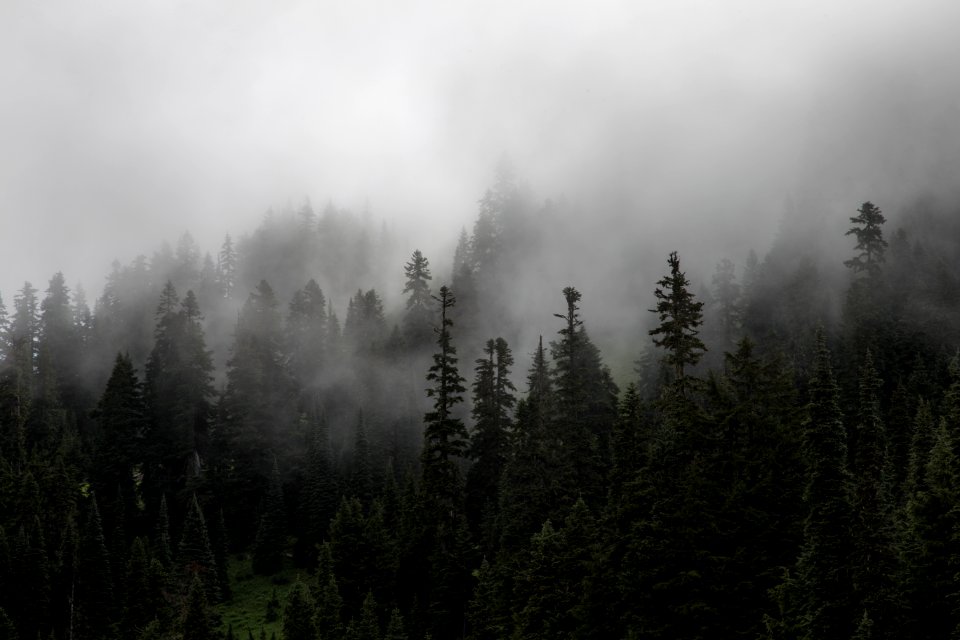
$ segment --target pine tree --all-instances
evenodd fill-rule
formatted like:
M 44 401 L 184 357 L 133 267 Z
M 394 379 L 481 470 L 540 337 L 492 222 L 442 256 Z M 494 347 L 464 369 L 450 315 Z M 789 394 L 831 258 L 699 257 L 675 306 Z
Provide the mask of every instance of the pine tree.
M 167 505 L 166 494 L 161 495 L 156 526 L 155 541 L 157 557 L 165 568 L 170 568 L 173 563 L 173 553 L 170 533 L 169 514 Z
M 564 321 L 559 340 L 551 344 L 551 353 L 555 368 L 554 375 L 558 413 L 554 426 L 559 467 L 558 490 L 564 507 L 571 505 L 581 494 L 591 504 L 597 504 L 606 494 L 605 478 L 610 458 L 610 438 L 616 417 L 616 395 L 618 391 L 607 368 L 602 363 L 598 350 L 589 339 L 578 312 L 581 295 L 575 288 L 567 287 L 563 291 L 567 306 L 566 314 L 553 314 Z
M 926 639 L 950 637 L 960 620 L 957 602 L 959 595 L 955 579 L 960 570 L 960 510 L 956 507 L 960 501 L 960 466 L 955 450 L 955 443 L 946 419 L 941 419 L 924 467 L 922 487 L 911 496 L 907 504 L 907 526 L 903 548 L 906 564 L 906 574 L 903 580 L 903 586 L 911 611 L 908 627 L 911 637 Z
M 888 245 L 882 234 L 882 226 L 886 221 L 879 208 L 868 201 L 863 203 L 857 211 L 860 215 L 850 218 L 850 222 L 856 225 L 847 231 L 846 235 L 855 235 L 857 242 L 855 249 L 860 252 L 857 256 L 844 262 L 845 266 L 851 268 L 855 274 L 865 273 L 872 278 L 880 274 L 881 266 L 885 259 L 885 250 Z
M 428 282 L 432 279 L 428 261 L 419 250 L 415 250 L 409 262 L 404 267 L 406 282 L 403 293 L 409 295 L 406 301 L 406 312 L 403 323 L 404 329 L 403 334 L 407 345 L 415 349 L 426 347 L 432 335 L 433 302 Z
M 311 549 L 318 545 L 326 538 L 330 522 L 336 511 L 336 478 L 332 467 L 329 438 L 326 419 L 316 407 L 309 417 L 312 427 L 312 432 L 308 443 L 303 505 L 306 511 L 307 533 L 307 543 Z M 315 553 L 308 553 L 312 559 Z
M 403 618 L 399 609 L 395 607 L 391 611 L 387 626 L 383 636 L 383 640 L 408 640 L 409 636 L 405 633 Z
M 77 626 L 81 636 L 95 638 L 108 638 L 114 635 L 113 623 L 115 619 L 114 587 L 110 564 L 110 558 L 103 531 L 96 498 L 92 496 L 89 506 L 85 525 L 79 541 L 76 578 Z
M 882 384 L 873 365 L 872 355 L 868 351 L 860 373 L 860 400 L 854 468 L 853 506 L 855 513 L 855 525 L 852 530 L 854 550 L 851 576 L 856 597 L 871 623 L 870 632 L 873 638 L 892 638 L 900 636 L 895 624 L 896 616 L 895 586 L 892 581 L 896 568 L 893 538 L 892 503 L 884 473 L 887 468 L 887 440 L 880 412 L 879 393 Z
M 184 523 L 176 559 L 178 569 L 185 582 L 189 582 L 195 576 L 199 578 L 206 591 L 205 602 L 217 602 L 221 597 L 215 558 L 211 548 L 209 535 L 204 516 L 195 493 L 191 498 Z
M 238 269 L 237 257 L 231 237 L 228 233 L 224 239 L 221 249 L 218 255 L 218 280 L 222 297 L 228 299 L 232 298 L 237 287 Z
M 473 401 L 472 416 L 475 422 L 469 452 L 475 462 L 468 472 L 466 480 L 467 514 L 473 530 L 478 533 L 482 528 L 486 529 L 485 536 L 488 547 L 493 546 L 492 530 L 499 502 L 499 485 L 509 451 L 509 439 L 512 428 L 512 410 L 516 403 L 514 395 L 515 387 L 509 378 L 513 357 L 505 340 L 498 338 L 487 341 L 484 358 L 476 360 L 476 377 L 473 387 Z
M 211 531 L 211 544 L 215 561 L 217 578 L 220 589 L 221 600 L 228 601 L 232 596 L 230 585 L 228 569 L 229 551 L 229 542 L 223 509 L 219 509 Z
M 555 507 L 558 457 L 555 434 L 551 432 L 555 411 L 555 396 L 545 349 L 541 337 L 528 373 L 526 397 L 518 403 L 515 430 L 511 437 L 510 450 L 501 480 L 500 495 L 500 544 L 502 549 L 514 551 L 529 540 L 539 529 Z
M 741 287 L 736 281 L 733 262 L 728 259 L 723 259 L 717 266 L 712 279 L 712 292 L 715 310 L 715 316 L 720 328 L 721 345 L 725 348 L 730 348 L 734 343 L 736 334 L 740 327 L 741 311 Z
M 807 508 L 802 548 L 797 567 L 798 613 L 802 638 L 849 637 L 854 631 L 854 621 L 851 617 L 850 546 L 851 526 L 850 475 L 846 465 L 847 450 L 845 430 L 839 405 L 839 391 L 832 372 L 830 356 L 823 333 L 817 334 L 817 354 L 810 383 L 810 400 L 802 432 L 801 451 L 807 470 L 803 497 Z
M 291 369 L 299 383 L 303 394 L 307 394 L 319 388 L 321 375 L 326 364 L 327 329 L 328 321 L 326 308 L 327 304 L 325 296 L 317 283 L 312 278 L 303 288 L 295 293 L 290 303 L 285 330 L 285 346 L 289 355 Z
M 424 446 L 421 458 L 424 491 L 433 508 L 441 513 L 459 510 L 462 498 L 461 483 L 457 461 L 465 456 L 468 436 L 462 421 L 455 415 L 454 409 L 463 399 L 465 379 L 458 374 L 456 349 L 453 345 L 450 330 L 453 323 L 449 316 L 449 310 L 455 305 L 455 298 L 447 286 L 440 288 L 440 296 L 434 298 L 440 306 L 441 322 L 437 329 L 439 350 L 433 357 L 434 364 L 430 368 L 426 379 L 434 385 L 427 389 L 427 396 L 434 399 L 433 410 L 425 414 Z
M 670 369 L 672 376 L 672 383 L 682 394 L 691 383 L 686 374 L 686 368 L 697 364 L 706 350 L 705 346 L 698 337 L 698 328 L 702 323 L 702 302 L 696 302 L 693 295 L 688 288 L 690 284 L 684 273 L 680 271 L 680 263 L 676 252 L 671 252 L 668 261 L 671 273 L 658 281 L 655 295 L 658 301 L 655 309 L 651 311 L 658 314 L 660 325 L 648 333 L 654 337 L 654 344 L 666 351 L 662 362 Z
M 219 640 L 220 636 L 216 631 L 212 622 L 205 587 L 199 576 L 195 575 L 192 580 L 187 597 L 184 615 L 181 628 L 183 640 Z
M 156 316 L 155 344 L 147 363 L 145 391 L 150 420 L 147 440 L 150 444 L 144 471 L 144 485 L 150 499 L 164 493 L 186 497 L 184 492 L 196 490 L 200 482 L 212 417 L 213 377 L 212 353 L 206 347 L 200 312 L 193 292 L 189 290 L 181 302 L 171 281 L 167 281 L 162 293 Z
M 283 501 L 283 493 L 279 468 L 275 459 L 264 500 L 252 558 L 252 566 L 255 573 L 266 575 L 272 575 L 282 568 L 283 555 L 286 545 L 286 519 Z
M 308 590 L 298 580 L 288 592 L 283 612 L 281 637 L 285 640 L 316 640 L 317 634 L 313 620 L 314 610 L 314 604 Z
M 360 612 L 359 618 L 354 619 L 348 627 L 346 637 L 349 640 L 380 640 L 381 638 L 377 611 L 378 607 L 373 594 L 368 592 L 363 602 Z
M 146 427 L 145 408 L 142 393 L 142 388 L 128 354 L 117 354 L 115 363 L 103 394 L 93 415 L 99 424 L 93 466 L 93 486 L 101 495 L 110 491 L 121 491 L 129 504 L 114 504 L 114 511 L 135 503 L 134 468 L 141 460 L 143 441 Z

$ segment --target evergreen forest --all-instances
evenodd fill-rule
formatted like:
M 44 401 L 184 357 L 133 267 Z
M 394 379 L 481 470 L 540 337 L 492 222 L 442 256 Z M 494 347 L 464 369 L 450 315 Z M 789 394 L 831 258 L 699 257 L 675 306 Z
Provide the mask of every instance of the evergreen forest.
M 850 203 L 843 221 L 845 255 L 832 256 L 787 233 L 764 252 L 722 259 L 712 272 L 694 273 L 672 246 L 659 249 L 651 286 L 629 303 L 643 310 L 635 332 L 605 352 L 591 332 L 590 291 L 574 281 L 535 295 L 551 300 L 552 310 L 531 322 L 513 303 L 533 290 L 555 247 L 546 229 L 559 202 L 535 203 L 508 169 L 500 169 L 451 256 L 427 256 L 392 230 L 332 204 L 316 212 L 310 202 L 267 214 L 257 228 L 206 253 L 188 234 L 124 265 L 116 261 L 95 299 L 56 272 L 43 289 L 28 282 L 0 302 L 0 640 L 404 640 L 768 638 L 772 639 L 941 639 L 960 636 L 960 223 L 955 210 L 926 203 L 884 215 L 881 203 Z M 634 256 L 607 256 L 631 268 Z

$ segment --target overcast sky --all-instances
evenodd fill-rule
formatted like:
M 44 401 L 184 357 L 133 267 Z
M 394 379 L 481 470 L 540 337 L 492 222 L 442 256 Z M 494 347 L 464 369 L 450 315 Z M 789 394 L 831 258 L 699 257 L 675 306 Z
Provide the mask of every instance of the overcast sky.
M 707 229 L 696 241 L 732 246 L 745 234 L 752 243 L 771 241 L 787 199 L 815 191 L 822 205 L 851 213 L 866 198 L 881 202 L 887 212 L 921 191 L 953 189 L 960 169 L 960 11 L 957 2 L 757 1 L 500 2 L 306 1 L 0 0 L 0 289 L 7 304 L 27 278 L 42 291 L 57 269 L 96 297 L 112 258 L 126 261 L 190 230 L 205 250 L 215 250 L 224 234 L 250 231 L 268 207 L 307 196 L 357 209 L 368 200 L 377 218 L 431 222 L 436 243 L 469 224 L 499 154 L 506 152 L 538 196 L 589 199 L 591 193 L 622 189 L 625 204 L 616 219 L 670 242 L 695 227 Z

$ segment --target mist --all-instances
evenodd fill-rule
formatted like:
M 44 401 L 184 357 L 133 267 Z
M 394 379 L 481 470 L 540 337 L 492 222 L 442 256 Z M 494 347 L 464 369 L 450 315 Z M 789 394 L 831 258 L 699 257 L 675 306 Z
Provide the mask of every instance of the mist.
M 951 68 L 960 47 L 949 31 L 959 12 L 950 2 L 879 6 L 867 3 L 769 6 L 763 3 L 595 3 L 578 5 L 488 3 L 454 8 L 428 3 L 351 3 L 350 8 L 314 3 L 204 3 L 198 6 L 104 1 L 83 8 L 73 3 L 5 3 L 0 10 L 0 80 L 3 84 L 0 199 L 5 267 L 0 288 L 8 300 L 25 279 L 40 287 L 58 269 L 96 297 L 113 258 L 127 261 L 188 230 L 205 250 L 215 251 L 225 233 L 249 233 L 267 209 L 309 197 L 317 205 L 330 201 L 388 222 L 435 259 L 448 255 L 460 228 L 469 225 L 498 158 L 505 152 L 538 198 L 565 198 L 579 217 L 577 237 L 595 237 L 605 256 L 676 248 L 710 266 L 720 254 L 739 261 L 750 246 L 763 251 L 774 240 L 791 199 L 812 220 L 840 217 L 868 198 L 895 212 L 922 194 L 951 193 L 960 158 L 957 142 L 958 86 Z M 606 280 L 579 266 L 584 282 Z

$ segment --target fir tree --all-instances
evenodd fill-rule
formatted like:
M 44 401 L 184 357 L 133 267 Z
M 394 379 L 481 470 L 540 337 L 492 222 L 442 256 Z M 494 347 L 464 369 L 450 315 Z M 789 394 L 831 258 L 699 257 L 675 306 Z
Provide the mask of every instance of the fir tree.
M 882 234 L 882 226 L 886 221 L 879 208 L 868 201 L 863 203 L 858 211 L 859 215 L 850 218 L 850 222 L 856 225 L 847 231 L 846 235 L 854 235 L 857 241 L 855 249 L 860 252 L 857 256 L 844 262 L 845 266 L 851 268 L 855 274 L 865 273 L 872 278 L 880 274 L 881 266 L 885 259 L 885 250 L 888 245 Z
M 848 637 L 854 631 L 854 621 L 851 617 L 850 548 L 851 525 L 850 476 L 846 464 L 847 449 L 846 434 L 839 405 L 839 391 L 834 378 L 823 332 L 817 335 L 817 355 L 810 383 L 810 400 L 802 432 L 801 449 L 807 470 L 803 497 L 807 508 L 802 548 L 797 567 L 798 613 L 802 638 Z
M 682 394 L 691 382 L 686 375 L 686 368 L 697 364 L 707 349 L 698 337 L 698 328 L 702 323 L 702 302 L 696 302 L 693 295 L 688 288 L 690 284 L 684 273 L 680 271 L 680 263 L 676 252 L 671 252 L 668 261 L 671 273 L 658 281 L 655 295 L 658 301 L 656 309 L 650 310 L 658 315 L 661 324 L 648 332 L 654 339 L 654 344 L 666 351 L 662 362 L 671 372 L 672 382 Z
M 283 612 L 281 637 L 285 640 L 316 640 L 317 634 L 313 619 L 315 606 L 306 587 L 298 580 L 288 592 Z
M 950 637 L 960 621 L 957 599 L 959 595 L 955 579 L 960 570 L 960 512 L 957 507 L 959 501 L 960 466 L 955 450 L 955 443 L 946 420 L 941 418 L 923 473 L 923 489 L 916 491 L 907 503 L 907 526 L 903 548 L 906 564 L 906 574 L 902 582 L 911 611 L 908 626 L 912 637 L 926 639 Z
M 199 576 L 195 575 L 192 580 L 187 597 L 184 615 L 181 628 L 183 640 L 219 640 L 220 636 L 216 631 L 211 619 L 211 613 L 206 596 L 206 589 Z
M 476 377 L 473 387 L 473 404 L 472 413 L 475 423 L 470 445 L 470 456 L 475 460 L 466 477 L 467 514 L 474 531 L 479 532 L 482 525 L 486 530 L 487 546 L 493 545 L 490 530 L 494 522 L 499 501 L 499 485 L 509 450 L 509 439 L 512 428 L 512 411 L 516 401 L 513 394 L 515 387 L 509 378 L 513 357 L 505 340 L 500 338 L 487 341 L 484 358 L 477 359 Z
M 79 543 L 77 555 L 76 591 L 77 613 L 77 627 L 81 636 L 93 638 L 108 638 L 114 636 L 115 606 L 113 580 L 110 563 L 110 558 L 95 497 L 91 497 L 86 520 Z
M 346 637 L 349 640 L 380 640 L 381 638 L 377 611 L 378 607 L 373 594 L 368 592 L 363 602 L 360 612 L 359 617 L 353 620 L 348 627 Z
M 453 293 L 444 285 L 440 290 L 440 296 L 434 298 L 440 306 L 441 322 L 437 329 L 439 350 L 433 357 L 434 364 L 430 368 L 426 379 L 434 385 L 427 389 L 427 396 L 434 399 L 433 410 L 425 414 L 424 446 L 421 458 L 424 491 L 434 508 L 441 512 L 458 509 L 462 495 L 457 460 L 466 456 L 467 432 L 461 420 L 455 415 L 454 408 L 463 400 L 464 378 L 460 376 L 457 366 L 456 349 L 453 345 L 450 330 L 453 323 L 449 316 L 449 311 L 455 304 Z
M 272 575 L 282 568 L 283 555 L 286 545 L 286 522 L 281 481 L 279 469 L 275 459 L 263 505 L 253 553 L 252 564 L 254 572 L 264 575 Z
M 896 569 L 892 526 L 892 504 L 885 476 L 887 438 L 880 413 L 879 392 L 882 384 L 873 365 L 872 355 L 868 351 L 860 373 L 860 402 L 857 426 L 857 446 L 855 451 L 853 504 L 855 515 L 851 577 L 855 594 L 871 623 L 870 632 L 873 638 L 892 638 L 900 636 L 895 623 L 896 615 L 895 586 L 892 581 Z
M 205 520 L 195 493 L 191 498 L 183 527 L 182 534 L 178 548 L 176 561 L 181 575 L 188 582 L 195 576 L 200 579 L 206 591 L 205 602 L 217 602 L 220 598 L 220 591 L 215 558 L 211 548 L 209 535 Z
M 415 250 L 409 262 L 404 265 L 404 273 L 407 280 L 402 293 L 409 295 L 406 301 L 406 313 L 404 317 L 404 337 L 408 345 L 414 349 L 424 347 L 430 342 L 433 311 L 433 302 L 428 282 L 432 279 L 428 261 L 419 250 Z

